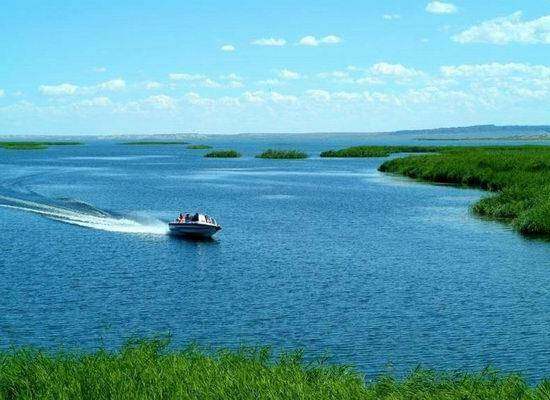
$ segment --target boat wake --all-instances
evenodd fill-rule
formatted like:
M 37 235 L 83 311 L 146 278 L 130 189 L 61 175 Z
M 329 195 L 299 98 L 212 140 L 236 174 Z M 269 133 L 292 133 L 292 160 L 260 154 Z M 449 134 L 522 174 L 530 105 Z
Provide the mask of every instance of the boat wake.
M 21 198 L 22 192 L 16 196 L 10 195 L 0 195 L 0 207 L 10 208 L 26 212 L 30 212 L 57 221 L 87 228 L 113 232 L 160 235 L 164 235 L 168 233 L 167 224 L 160 220 L 150 216 L 128 215 L 122 215 L 113 213 L 99 209 L 87 203 L 78 200 L 66 198 L 51 200 L 34 193 L 30 196 L 22 196 L 25 197 L 33 197 L 28 199 Z

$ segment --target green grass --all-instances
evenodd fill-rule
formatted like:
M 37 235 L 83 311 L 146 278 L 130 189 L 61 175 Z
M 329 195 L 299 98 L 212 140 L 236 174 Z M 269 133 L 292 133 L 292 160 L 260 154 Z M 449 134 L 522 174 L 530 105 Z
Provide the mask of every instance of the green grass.
M 401 379 L 385 376 L 366 381 L 363 375 L 351 367 L 327 364 L 326 361 L 305 362 L 301 351 L 285 353 L 275 358 L 267 348 L 243 348 L 236 350 L 205 351 L 193 346 L 182 349 L 168 349 L 166 340 L 131 340 L 120 351 L 112 352 L 102 350 L 92 353 L 73 353 L 67 352 L 47 353 L 32 349 L 18 349 L 0 352 L 0 399 L 252 399 L 296 399 L 435 400 L 548 400 L 550 395 L 550 380 L 543 380 L 536 386 L 531 386 L 518 374 L 503 375 L 487 370 L 477 373 L 441 373 L 418 369 Z
M 434 146 L 356 146 L 338 150 L 330 150 L 322 152 L 319 156 L 326 158 L 332 157 L 345 158 L 378 157 L 386 157 L 394 153 L 422 153 L 440 151 L 442 147 Z
M 146 146 L 155 145 L 181 145 L 188 144 L 188 142 L 180 141 L 132 141 L 128 142 L 125 142 L 121 144 L 128 145 L 142 145 Z
M 234 150 L 218 150 L 216 151 L 212 151 L 207 153 L 204 157 L 211 158 L 237 158 L 242 157 L 240 153 Z
M 45 149 L 51 146 L 81 145 L 83 143 L 71 141 L 47 141 L 43 142 L 29 141 L 0 141 L 0 148 L 11 150 L 30 150 Z
M 258 155 L 257 154 L 256 158 L 273 159 L 304 159 L 309 156 L 304 152 L 296 150 L 283 150 L 269 149 Z
M 186 146 L 187 149 L 198 150 L 210 149 L 213 147 L 209 145 L 197 144 L 199 145 L 190 145 Z
M 380 166 L 381 171 L 395 173 L 425 181 L 460 185 L 488 190 L 496 194 L 484 198 L 473 205 L 473 211 L 481 216 L 510 222 L 514 228 L 524 234 L 550 236 L 550 146 L 494 146 L 492 147 L 443 147 L 439 154 L 408 156 L 387 161 Z

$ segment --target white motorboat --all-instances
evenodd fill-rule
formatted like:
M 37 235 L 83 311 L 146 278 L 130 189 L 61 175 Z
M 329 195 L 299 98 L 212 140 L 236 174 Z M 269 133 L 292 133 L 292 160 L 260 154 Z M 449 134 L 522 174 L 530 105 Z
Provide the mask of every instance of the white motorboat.
M 172 235 L 181 236 L 205 238 L 210 238 L 217 232 L 221 230 L 221 226 L 212 218 L 207 215 L 197 213 L 193 215 L 187 214 L 182 214 L 173 222 L 169 222 L 169 230 Z

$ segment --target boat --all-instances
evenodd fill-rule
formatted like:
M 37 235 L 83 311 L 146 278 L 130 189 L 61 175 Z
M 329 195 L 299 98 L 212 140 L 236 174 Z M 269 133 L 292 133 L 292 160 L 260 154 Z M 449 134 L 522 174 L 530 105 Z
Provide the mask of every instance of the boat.
M 207 215 L 197 213 L 193 215 L 186 213 L 187 214 L 182 214 L 174 221 L 169 223 L 169 230 L 171 235 L 178 236 L 204 238 L 210 238 L 221 229 L 221 227 L 214 218 L 212 218 Z

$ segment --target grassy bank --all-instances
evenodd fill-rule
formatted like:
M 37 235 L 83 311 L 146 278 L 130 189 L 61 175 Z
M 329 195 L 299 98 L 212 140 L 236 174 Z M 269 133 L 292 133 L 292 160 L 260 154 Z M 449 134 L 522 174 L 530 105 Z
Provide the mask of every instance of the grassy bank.
M 444 147 L 439 154 L 409 156 L 387 161 L 380 166 L 380 171 L 396 173 L 424 181 L 462 185 L 491 191 L 496 193 L 477 202 L 472 208 L 476 214 L 494 219 L 509 221 L 515 229 L 525 234 L 550 235 L 550 146 L 530 146 L 496 147 Z
M 256 156 L 256 158 L 273 159 L 304 159 L 309 156 L 304 152 L 296 150 L 283 150 L 269 149 Z
M 235 150 L 217 150 L 215 151 L 211 151 L 204 155 L 204 157 L 211 158 L 237 158 L 241 157 L 241 154 Z
M 63 352 L 48 354 L 31 349 L 17 350 L 0 353 L 0 399 L 7 399 L 176 399 L 332 399 L 399 400 L 412 399 L 435 400 L 447 399 L 522 400 L 547 400 L 550 395 L 550 381 L 542 381 L 535 387 L 530 386 L 518 375 L 501 375 L 487 371 L 471 374 L 461 373 L 445 374 L 416 369 L 404 379 L 395 379 L 390 376 L 383 376 L 367 382 L 360 373 L 350 367 L 305 362 L 300 352 L 284 354 L 274 360 L 268 349 L 221 350 L 216 352 L 208 352 L 192 347 L 181 350 L 167 350 L 164 340 L 130 341 L 118 352 L 99 351 L 91 354 L 82 354 Z
M 160 145 L 183 145 L 188 144 L 188 142 L 180 141 L 132 141 L 128 142 L 125 142 L 121 144 L 128 145 L 141 145 L 145 146 Z
M 59 142 L 51 141 L 40 142 L 32 141 L 2 141 L 0 144 L 0 148 L 12 150 L 30 150 L 45 149 L 51 146 L 81 145 L 83 143 L 71 141 L 57 141 Z
M 186 146 L 187 149 L 198 150 L 210 149 L 213 147 L 209 145 L 203 145 L 199 144 L 197 145 L 190 145 Z

